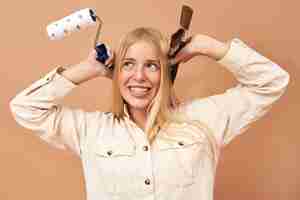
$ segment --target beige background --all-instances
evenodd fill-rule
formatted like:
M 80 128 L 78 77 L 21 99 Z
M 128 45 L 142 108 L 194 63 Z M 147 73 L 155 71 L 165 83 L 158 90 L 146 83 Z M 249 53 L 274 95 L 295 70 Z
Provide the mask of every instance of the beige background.
M 237 138 L 224 150 L 218 170 L 215 193 L 215 199 L 249 199 L 295 200 L 300 198 L 300 185 L 299 158 L 296 154 L 300 149 L 300 137 L 297 125 L 300 108 L 300 80 L 299 41 L 300 31 L 297 20 L 300 18 L 299 5 L 296 1 L 272 0 L 254 0 L 250 1 L 234 0 L 221 1 L 217 0 L 205 1 L 194 0 L 186 1 L 145 1 L 140 0 L 124 1 L 102 1 L 91 0 L 63 1 L 59 0 L 43 1 L 12 1 L 1 2 L 0 22 L 1 28 L 0 50 L 1 50 L 0 84 L 2 95 L 0 103 L 1 108 L 0 173 L 0 200 L 21 200 L 68 200 L 66 199 L 79 200 L 85 199 L 85 193 L 81 162 L 69 152 L 60 151 L 52 148 L 34 136 L 32 132 L 17 125 L 10 114 L 8 103 L 13 96 L 35 80 L 40 78 L 56 66 L 75 64 L 85 57 L 91 48 L 96 30 L 91 28 L 72 35 L 58 42 L 48 40 L 45 30 L 47 24 L 79 9 L 87 7 L 95 8 L 98 14 L 104 21 L 102 39 L 116 46 L 121 35 L 138 26 L 152 26 L 170 35 L 177 27 L 181 6 L 184 2 L 194 7 L 195 11 L 190 34 L 197 33 L 207 34 L 223 41 L 237 36 L 266 56 L 278 63 L 291 74 L 291 81 L 288 90 L 282 98 L 273 108 L 269 114 L 249 129 L 246 134 Z M 184 99 L 205 96 L 221 92 L 235 84 L 235 80 L 230 73 L 209 59 L 199 57 L 181 67 L 176 83 L 177 93 Z M 98 78 L 80 86 L 64 99 L 65 104 L 92 110 L 96 109 L 109 110 L 110 81 Z

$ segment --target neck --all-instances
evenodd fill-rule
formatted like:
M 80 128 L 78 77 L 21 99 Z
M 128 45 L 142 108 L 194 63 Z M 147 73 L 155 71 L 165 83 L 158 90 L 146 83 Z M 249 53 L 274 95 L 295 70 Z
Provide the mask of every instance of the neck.
M 146 110 L 143 110 L 132 108 L 133 107 L 129 108 L 129 112 L 131 117 L 136 124 L 143 130 L 145 130 L 146 123 L 147 119 L 147 114 Z

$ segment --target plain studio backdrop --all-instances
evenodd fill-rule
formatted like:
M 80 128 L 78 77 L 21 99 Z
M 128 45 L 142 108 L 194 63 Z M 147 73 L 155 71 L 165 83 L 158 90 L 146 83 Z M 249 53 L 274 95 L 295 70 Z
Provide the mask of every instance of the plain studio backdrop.
M 35 136 L 32 131 L 22 128 L 13 120 L 8 104 L 11 98 L 34 81 L 40 78 L 56 66 L 75 64 L 86 57 L 93 45 L 96 28 L 90 28 L 73 34 L 61 41 L 49 41 L 46 32 L 47 24 L 88 6 L 95 9 L 104 22 L 101 39 L 115 48 L 123 34 L 139 26 L 150 26 L 159 29 L 169 36 L 178 28 L 181 6 L 185 3 L 193 7 L 194 11 L 190 34 L 200 33 L 209 35 L 223 41 L 238 37 L 267 57 L 279 64 L 291 74 L 290 85 L 284 95 L 264 118 L 256 123 L 243 135 L 238 137 L 224 149 L 218 168 L 215 191 L 215 200 L 240 199 L 246 200 L 250 199 L 295 200 L 300 198 L 300 171 L 296 168 L 299 164 L 300 138 L 298 114 L 300 110 L 300 81 L 299 40 L 300 30 L 298 25 L 300 4 L 296 1 L 272 0 L 254 0 L 250 1 L 236 0 L 221 1 L 217 0 L 205 1 L 198 0 L 182 1 L 177 0 L 153 1 L 140 0 L 122 1 L 85 0 L 69 1 L 54 0 L 48 1 L 12 1 L 2 1 L 0 15 L 1 35 L 0 42 L 1 58 L 0 77 L 1 99 L 0 153 L 1 157 L 0 172 L 0 200 L 7 200 L 53 200 L 81 200 L 85 199 L 84 180 L 80 160 L 68 151 L 62 151 L 52 148 Z M 181 66 L 175 86 L 178 96 L 184 99 L 197 98 L 223 92 L 237 83 L 230 73 L 210 59 L 199 57 L 188 63 Z M 88 111 L 99 109 L 105 111 L 110 109 L 111 82 L 102 78 L 98 78 L 81 85 L 64 98 L 63 103 L 73 107 L 81 107 Z

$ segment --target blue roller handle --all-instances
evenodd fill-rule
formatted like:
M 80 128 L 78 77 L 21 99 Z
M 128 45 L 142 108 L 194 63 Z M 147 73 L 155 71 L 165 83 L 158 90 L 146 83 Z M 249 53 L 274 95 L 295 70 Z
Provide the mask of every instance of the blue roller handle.
M 95 49 L 97 53 L 97 55 L 96 60 L 102 63 L 102 64 L 106 64 L 105 63 L 109 57 L 108 50 L 105 45 L 106 44 L 100 43 L 102 44 L 97 44 L 95 48 Z

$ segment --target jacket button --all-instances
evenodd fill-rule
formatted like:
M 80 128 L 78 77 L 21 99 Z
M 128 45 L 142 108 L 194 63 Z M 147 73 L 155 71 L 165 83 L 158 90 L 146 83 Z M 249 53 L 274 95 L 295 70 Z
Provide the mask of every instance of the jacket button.
M 177 143 L 181 146 L 183 146 L 185 144 L 181 141 L 180 141 Z
M 149 149 L 149 148 L 146 144 L 144 147 L 143 145 L 143 150 L 146 151 L 150 150 Z
M 145 183 L 146 185 L 150 185 L 150 179 L 148 177 L 146 180 L 145 178 Z
M 110 156 L 111 156 L 113 152 L 111 151 L 113 150 L 109 150 L 108 152 L 107 150 L 107 154 Z

